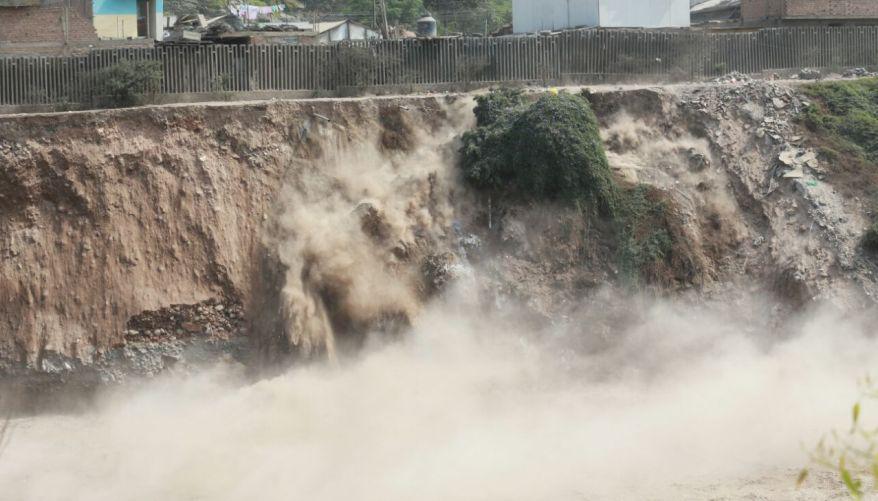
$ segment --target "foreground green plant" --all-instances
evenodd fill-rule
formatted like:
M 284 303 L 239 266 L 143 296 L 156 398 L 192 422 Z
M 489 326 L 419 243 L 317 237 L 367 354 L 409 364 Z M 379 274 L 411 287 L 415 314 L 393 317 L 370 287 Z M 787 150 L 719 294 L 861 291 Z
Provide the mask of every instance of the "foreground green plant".
M 862 499 L 866 492 L 865 483 L 869 476 L 878 484 L 878 428 L 865 425 L 862 420 L 862 404 L 866 401 L 878 401 L 878 389 L 870 378 L 866 377 L 861 383 L 862 393 L 860 400 L 853 405 L 851 412 L 851 426 L 847 432 L 839 432 L 835 430 L 820 440 L 815 448 L 810 454 L 812 464 L 836 472 L 851 497 L 856 500 Z M 806 482 L 811 470 L 805 467 L 800 473 L 796 484 L 800 486 Z

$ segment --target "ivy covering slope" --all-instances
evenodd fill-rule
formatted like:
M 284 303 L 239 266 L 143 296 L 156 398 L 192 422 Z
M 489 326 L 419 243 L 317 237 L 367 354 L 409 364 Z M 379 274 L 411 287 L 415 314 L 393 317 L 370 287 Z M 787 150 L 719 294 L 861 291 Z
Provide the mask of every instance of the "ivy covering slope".
M 626 185 L 615 180 L 603 147 L 598 122 L 587 100 L 579 95 L 545 93 L 530 103 L 521 91 L 502 89 L 477 98 L 476 115 L 477 127 L 463 135 L 461 154 L 461 167 L 464 180 L 474 188 L 502 203 L 554 203 L 582 209 L 583 217 L 594 217 L 611 230 L 606 237 L 613 242 L 618 269 L 629 279 L 643 279 L 648 282 L 668 282 L 682 270 L 692 275 L 695 267 L 687 249 L 683 231 L 677 223 L 672 202 L 662 191 L 643 185 Z
M 524 199 L 573 202 L 590 205 L 606 216 L 615 216 L 618 210 L 619 194 L 601 142 L 597 121 L 588 103 L 580 97 L 567 94 L 545 94 L 532 104 L 526 105 L 521 94 L 514 91 L 500 91 L 479 98 L 476 112 L 478 127 L 464 136 L 462 163 L 465 178 L 476 188 L 498 192 Z

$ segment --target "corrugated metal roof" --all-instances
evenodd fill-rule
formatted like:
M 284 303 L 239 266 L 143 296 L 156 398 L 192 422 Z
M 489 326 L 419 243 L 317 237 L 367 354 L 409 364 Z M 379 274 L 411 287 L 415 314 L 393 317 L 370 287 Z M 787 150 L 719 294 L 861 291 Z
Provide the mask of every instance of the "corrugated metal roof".
M 691 8 L 691 14 L 699 14 L 709 12 L 716 10 L 726 9 L 741 6 L 741 0 L 707 0 Z
M 38 6 L 42 5 L 41 0 L 0 0 L 0 7 L 19 7 L 34 6 Z

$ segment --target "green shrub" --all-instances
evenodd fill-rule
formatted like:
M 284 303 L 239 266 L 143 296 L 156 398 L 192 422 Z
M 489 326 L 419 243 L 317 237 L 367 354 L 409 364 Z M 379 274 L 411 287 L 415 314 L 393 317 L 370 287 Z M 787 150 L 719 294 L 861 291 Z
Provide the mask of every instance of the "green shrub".
M 524 105 L 526 102 L 523 91 L 519 89 L 500 88 L 492 91 L 487 94 L 477 96 L 475 99 L 477 104 L 474 111 L 477 121 L 477 126 L 487 126 L 497 122 L 501 116 L 511 111 Z
M 465 179 L 478 189 L 529 200 L 587 203 L 604 215 L 613 216 L 617 210 L 619 194 L 601 142 L 597 121 L 587 101 L 579 97 L 567 94 L 554 95 L 546 94 L 529 106 L 521 105 L 520 96 L 508 91 L 496 91 L 480 101 L 476 112 L 480 126 L 463 136 L 462 166 Z
M 645 272 L 651 272 L 670 255 L 673 249 L 673 239 L 667 224 L 668 214 L 668 207 L 664 200 L 651 196 L 650 190 L 645 185 L 639 185 L 626 191 L 622 208 L 618 262 L 623 278 L 634 281 Z
M 160 90 L 163 77 L 162 64 L 157 61 L 137 61 L 123 60 L 111 66 L 99 70 L 94 74 L 93 89 L 95 105 L 102 107 L 124 107 L 142 104 L 146 97 L 154 95 Z
M 463 135 L 461 166 L 464 178 L 472 187 L 492 195 L 499 201 L 560 202 L 583 210 L 583 216 L 598 218 L 616 258 L 623 279 L 632 284 L 643 281 L 672 286 L 675 281 L 690 279 L 698 265 L 687 246 L 684 233 L 676 218 L 672 202 L 665 192 L 645 185 L 632 186 L 617 184 L 604 151 L 597 120 L 586 98 L 567 94 L 545 94 L 528 106 L 521 93 L 513 91 L 495 91 L 479 98 L 475 112 L 479 126 Z

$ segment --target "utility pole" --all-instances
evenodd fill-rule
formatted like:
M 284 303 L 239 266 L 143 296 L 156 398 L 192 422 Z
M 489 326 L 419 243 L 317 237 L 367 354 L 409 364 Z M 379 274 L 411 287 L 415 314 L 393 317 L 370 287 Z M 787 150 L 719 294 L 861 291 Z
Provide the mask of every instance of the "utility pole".
M 69 45 L 70 28 L 69 21 L 70 0 L 67 1 L 64 11 L 64 16 L 63 25 L 64 29 L 65 45 Z
M 378 0 L 380 3 L 380 9 L 381 7 L 383 21 L 382 34 L 385 39 L 390 39 L 390 29 L 388 25 L 386 4 L 384 0 Z

